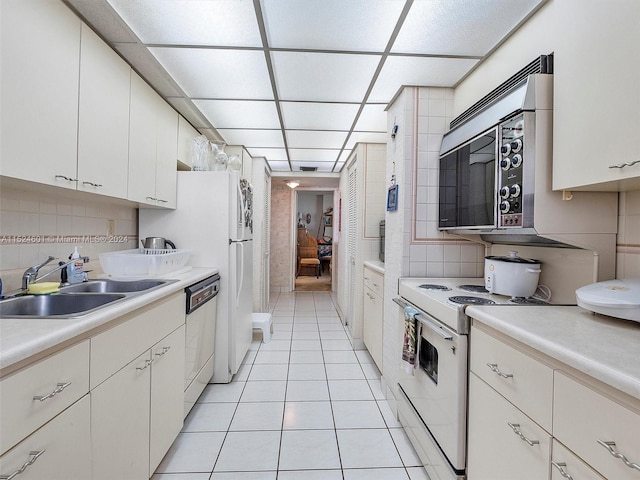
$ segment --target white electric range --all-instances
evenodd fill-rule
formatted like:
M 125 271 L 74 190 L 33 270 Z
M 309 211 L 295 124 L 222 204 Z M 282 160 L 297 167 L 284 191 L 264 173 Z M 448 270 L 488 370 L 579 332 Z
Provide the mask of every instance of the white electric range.
M 484 278 L 401 278 L 399 282 L 399 298 L 393 299 L 401 308 L 410 307 L 418 311 L 415 316 L 416 358 L 414 368 L 409 371 L 403 369 L 399 376 L 400 397 L 398 403 L 399 418 L 432 480 L 458 480 L 466 478 L 466 438 L 469 319 L 464 312 L 467 305 L 482 305 L 545 304 L 542 300 L 509 297 L 488 293 L 484 286 Z

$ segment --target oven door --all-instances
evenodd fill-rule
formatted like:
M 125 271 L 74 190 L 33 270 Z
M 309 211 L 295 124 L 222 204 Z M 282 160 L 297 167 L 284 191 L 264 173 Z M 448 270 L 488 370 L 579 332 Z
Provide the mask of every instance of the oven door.
M 412 375 L 403 372 L 400 376 L 399 384 L 418 415 L 447 458 L 453 469 L 460 473 L 464 472 L 466 463 L 467 356 L 468 348 L 468 335 L 461 335 L 450 329 L 430 315 L 421 311 L 417 316 L 418 325 L 416 365 Z

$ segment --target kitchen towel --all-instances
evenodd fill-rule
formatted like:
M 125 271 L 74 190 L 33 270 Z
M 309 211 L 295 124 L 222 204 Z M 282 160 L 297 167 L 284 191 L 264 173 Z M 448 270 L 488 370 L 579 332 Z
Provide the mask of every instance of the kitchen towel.
M 419 311 L 407 305 L 404 310 L 404 329 L 402 355 L 402 369 L 408 374 L 413 375 L 415 365 L 417 340 L 416 334 L 417 330 L 416 317 Z

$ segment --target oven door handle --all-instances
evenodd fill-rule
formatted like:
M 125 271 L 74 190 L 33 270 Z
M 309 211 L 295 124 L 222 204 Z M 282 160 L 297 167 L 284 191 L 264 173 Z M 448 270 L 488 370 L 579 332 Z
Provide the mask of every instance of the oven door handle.
M 437 323 L 437 322 L 433 317 L 426 313 L 419 310 L 419 313 L 415 317 L 420 323 L 422 325 L 426 327 L 441 337 L 445 340 L 452 341 L 454 337 L 450 333 Z M 394 302 L 404 309 L 406 307 L 411 305 L 407 302 L 399 298 L 393 298 Z

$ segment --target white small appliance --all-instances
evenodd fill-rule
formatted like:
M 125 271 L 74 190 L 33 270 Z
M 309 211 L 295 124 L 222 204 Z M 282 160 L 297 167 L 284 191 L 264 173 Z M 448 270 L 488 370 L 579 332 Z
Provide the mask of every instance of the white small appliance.
M 250 184 L 236 171 L 178 171 L 177 188 L 177 209 L 165 210 L 141 208 L 139 215 L 139 237 L 161 234 L 172 239 L 175 243 L 191 251 L 189 262 L 190 266 L 219 268 L 220 277 L 220 291 L 217 297 L 217 319 L 215 333 L 215 346 L 213 383 L 228 383 L 237 372 L 252 342 L 252 275 L 253 268 L 252 253 L 253 245 L 252 190 Z
M 576 297 L 578 306 L 593 312 L 617 318 L 640 322 L 640 278 L 636 279 L 610 280 L 587 285 L 576 290 Z

